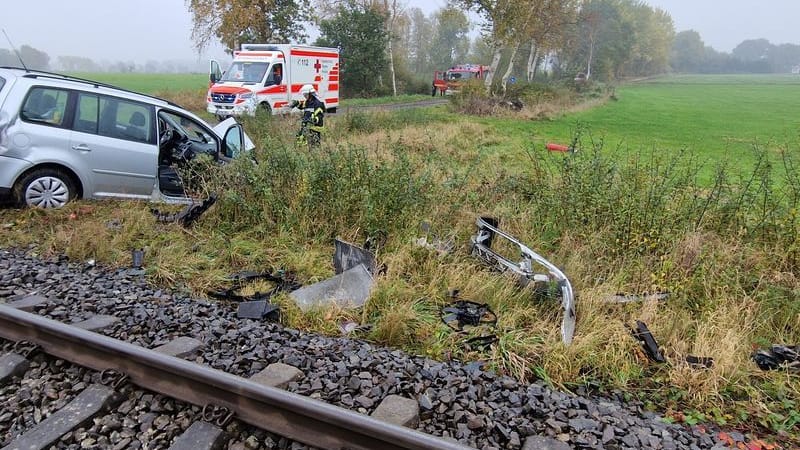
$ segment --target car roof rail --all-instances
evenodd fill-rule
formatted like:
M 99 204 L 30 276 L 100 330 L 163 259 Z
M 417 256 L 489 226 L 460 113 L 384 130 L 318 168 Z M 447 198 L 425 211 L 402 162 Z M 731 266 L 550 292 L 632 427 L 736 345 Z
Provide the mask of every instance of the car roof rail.
M 183 109 L 181 106 L 162 98 L 130 90 L 113 85 L 92 80 L 56 73 L 36 70 L 35 72 L 27 72 L 22 76 L 26 78 L 46 78 L 64 81 L 69 81 L 87 84 L 97 87 L 101 87 L 108 88 L 157 100 L 162 101 L 174 107 Z M 15 67 L 0 67 L 1 68 L 8 68 L 19 69 Z

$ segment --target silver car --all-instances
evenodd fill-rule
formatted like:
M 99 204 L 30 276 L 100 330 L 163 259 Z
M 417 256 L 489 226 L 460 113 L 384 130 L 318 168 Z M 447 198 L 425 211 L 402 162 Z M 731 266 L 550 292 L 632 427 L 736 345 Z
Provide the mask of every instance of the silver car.
M 76 198 L 96 199 L 109 198 L 135 199 L 182 203 L 189 201 L 175 167 L 203 152 L 222 162 L 253 146 L 240 126 L 232 118 L 212 128 L 196 115 L 168 101 L 96 82 L 57 74 L 0 67 L 0 196 L 9 198 L 18 205 L 57 208 Z

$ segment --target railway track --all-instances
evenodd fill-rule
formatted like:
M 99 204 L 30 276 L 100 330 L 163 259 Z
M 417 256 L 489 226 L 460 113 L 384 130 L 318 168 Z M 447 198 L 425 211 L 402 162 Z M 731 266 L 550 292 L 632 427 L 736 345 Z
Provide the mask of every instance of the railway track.
M 138 270 L 104 268 L 91 261 L 71 261 L 63 256 L 41 258 L 22 250 L 0 249 L 0 302 L 75 327 L 94 329 L 95 333 L 145 349 L 159 349 L 183 360 L 254 382 L 265 382 L 306 399 L 314 399 L 347 410 L 346 414 L 387 418 L 385 405 L 391 399 L 403 405 L 391 420 L 424 433 L 485 450 L 555 448 L 601 448 L 639 449 L 712 448 L 716 443 L 706 431 L 665 423 L 658 415 L 644 412 L 641 404 L 625 401 L 623 392 L 612 392 L 598 398 L 579 386 L 574 393 L 558 392 L 542 381 L 524 383 L 488 369 L 479 361 L 437 360 L 375 345 L 356 332 L 348 336 L 327 336 L 294 330 L 267 320 L 239 319 L 236 302 L 210 302 L 149 284 Z M 49 449 L 169 449 L 194 423 L 219 421 L 227 414 L 205 407 L 207 399 L 195 405 L 128 382 L 120 386 L 121 402 L 60 437 Z M 41 349 L 28 355 L 28 369 L 9 381 L 0 382 L 0 449 L 65 407 L 89 386 L 104 380 L 102 373 L 49 355 Z M 301 450 L 308 446 L 242 421 L 235 414 L 226 426 L 216 426 L 225 432 L 223 446 L 231 450 L 270 448 Z M 19 340 L 33 340 L 26 334 L 8 337 L 11 327 L 0 321 L 0 345 L 5 342 L 1 356 L 11 352 L 25 353 L 26 346 L 11 347 Z M 487 357 L 486 353 L 471 353 L 470 358 Z M 231 407 L 222 401 L 212 399 L 220 407 Z M 118 364 L 129 364 L 125 357 Z
M 47 449 L 63 436 L 118 404 L 125 390 L 132 385 L 202 409 L 201 417 L 173 442 L 169 448 L 194 450 L 220 448 L 224 441 L 224 428 L 232 419 L 317 448 L 335 449 L 467 449 L 462 445 L 272 387 L 269 380 L 243 378 L 181 359 L 178 355 L 187 354 L 188 339 L 179 339 L 156 350 L 148 349 L 107 337 L 79 327 L 62 323 L 8 306 L 0 305 L 0 337 L 14 343 L 0 361 L 0 383 L 14 383 L 15 377 L 24 376 L 31 364 L 30 357 L 39 352 L 97 371 L 96 382 L 89 384 L 67 404 L 12 439 L 2 450 Z M 92 322 L 98 326 L 112 321 L 106 317 Z

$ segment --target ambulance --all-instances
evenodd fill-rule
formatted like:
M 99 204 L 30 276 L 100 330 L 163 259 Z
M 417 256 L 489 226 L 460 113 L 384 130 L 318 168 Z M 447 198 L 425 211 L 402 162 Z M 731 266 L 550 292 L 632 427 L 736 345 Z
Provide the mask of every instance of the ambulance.
M 207 96 L 207 111 L 221 120 L 229 116 L 254 115 L 259 109 L 272 114 L 288 113 L 291 109 L 289 105 L 293 100 L 303 100 L 299 89 L 305 84 L 313 85 L 320 100 L 324 102 L 329 112 L 335 112 L 339 103 L 339 49 L 332 48 L 287 44 L 242 44 L 241 50 L 233 52 L 233 60 L 228 69 L 222 72 L 217 61 L 212 60 L 210 66 L 210 84 Z

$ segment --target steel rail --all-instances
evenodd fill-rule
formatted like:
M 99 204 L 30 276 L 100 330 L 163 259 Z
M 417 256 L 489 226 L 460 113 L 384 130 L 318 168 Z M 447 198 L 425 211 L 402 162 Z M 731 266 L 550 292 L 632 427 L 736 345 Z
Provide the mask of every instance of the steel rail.
M 407 428 L 383 422 L 361 414 L 278 389 L 265 386 L 240 377 L 78 328 L 4 305 L 0 305 L 0 337 L 14 341 L 28 341 L 38 345 L 46 353 L 98 371 L 113 369 L 126 374 L 131 382 L 143 388 L 199 406 L 214 405 L 227 408 L 234 413 L 235 418 L 254 426 L 318 448 L 329 449 L 408 449 L 463 450 L 468 448 L 456 442 L 448 441 Z

